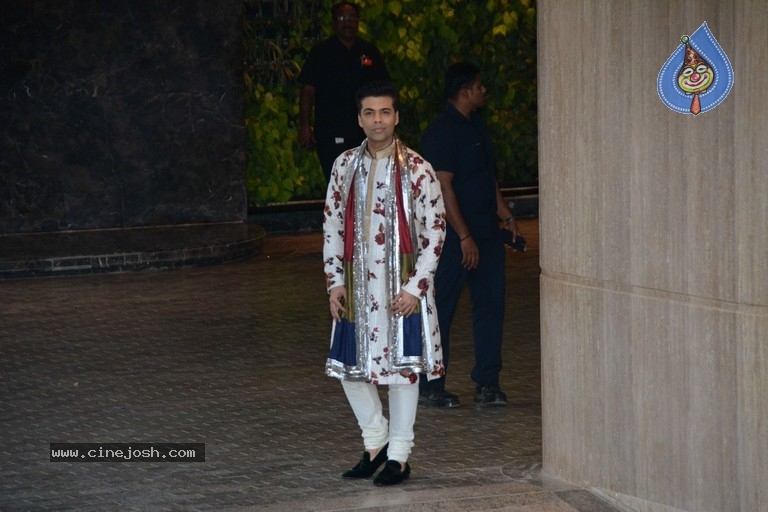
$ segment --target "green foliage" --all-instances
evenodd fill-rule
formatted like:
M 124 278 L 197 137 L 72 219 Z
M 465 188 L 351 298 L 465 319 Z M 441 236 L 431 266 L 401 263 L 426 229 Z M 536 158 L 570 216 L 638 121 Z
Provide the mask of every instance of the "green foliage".
M 246 102 L 246 123 L 248 159 L 247 168 L 247 187 L 250 204 L 262 205 L 268 202 L 284 202 L 294 199 L 317 197 L 318 192 L 324 190 L 325 180 L 320 169 L 320 163 L 315 153 L 302 150 L 298 143 L 298 131 L 295 121 L 298 117 L 298 104 L 291 95 L 285 93 L 285 87 L 275 86 L 269 92 L 263 84 L 256 84 L 249 87 L 249 96 L 251 100 Z
M 400 0 L 385 2 L 377 0 L 360 0 L 366 32 L 363 36 L 376 42 L 386 57 L 389 70 L 401 91 L 401 104 L 399 136 L 412 147 L 419 149 L 421 135 L 431 120 L 445 106 L 443 75 L 448 66 L 456 61 L 469 60 L 481 68 L 483 81 L 488 90 L 487 106 L 482 111 L 491 132 L 496 153 L 498 176 L 502 184 L 537 182 L 537 153 L 535 11 L 533 0 L 490 0 L 475 2 L 460 0 Z
M 534 0 L 488 0 L 476 2 L 459 0 L 358 0 L 361 9 L 360 36 L 376 43 L 385 56 L 389 70 L 401 93 L 399 136 L 414 149 L 419 150 L 421 135 L 431 120 L 444 107 L 443 74 L 452 62 L 469 59 L 481 68 L 488 95 L 487 105 L 483 112 L 495 143 L 499 179 L 504 184 L 537 182 L 536 56 L 535 37 L 536 32 Z M 273 1 L 245 0 L 252 12 L 268 4 L 273 10 L 270 16 L 262 11 L 255 28 L 245 15 L 246 53 L 246 121 L 249 137 L 248 189 L 253 204 L 323 197 L 325 184 L 315 153 L 302 151 L 298 145 L 298 85 L 295 78 L 307 52 L 316 41 L 330 34 L 330 7 L 336 0 Z
M 302 150 L 298 144 L 299 90 L 298 77 L 305 47 L 311 47 L 312 41 L 305 36 L 314 32 L 316 23 L 315 6 L 320 2 L 273 2 L 261 0 L 246 0 L 244 4 L 243 26 L 244 30 L 245 69 L 244 79 L 246 88 L 244 101 L 248 156 L 246 185 L 250 204 L 260 206 L 274 202 L 323 197 L 325 190 L 325 180 L 316 152 Z

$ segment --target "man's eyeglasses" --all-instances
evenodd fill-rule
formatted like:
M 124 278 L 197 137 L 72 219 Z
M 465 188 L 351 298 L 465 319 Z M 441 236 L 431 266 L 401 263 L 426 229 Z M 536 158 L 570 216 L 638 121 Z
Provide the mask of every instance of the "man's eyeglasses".
M 343 16 L 338 16 L 333 19 L 338 22 L 343 22 L 347 21 L 351 22 L 358 21 L 358 16 L 354 15 L 341 15 Z

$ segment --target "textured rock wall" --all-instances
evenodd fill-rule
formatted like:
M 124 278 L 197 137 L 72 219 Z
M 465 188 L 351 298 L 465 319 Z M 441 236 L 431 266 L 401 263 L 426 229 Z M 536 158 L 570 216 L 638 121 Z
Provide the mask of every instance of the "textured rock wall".
M 124 2 L 31 0 L 24 2 L 5 2 L 0 29 L 0 234 L 236 221 L 246 218 L 242 92 L 242 38 L 239 1 L 131 0 Z

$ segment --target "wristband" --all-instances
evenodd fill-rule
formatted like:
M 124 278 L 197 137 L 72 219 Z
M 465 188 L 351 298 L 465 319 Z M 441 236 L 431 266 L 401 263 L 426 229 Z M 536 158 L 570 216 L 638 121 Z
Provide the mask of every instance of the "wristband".
M 464 237 L 460 239 L 460 243 L 461 242 L 471 237 L 471 234 L 469 234 Z
M 504 220 L 504 222 L 505 226 L 509 225 L 510 223 L 514 221 L 514 217 L 509 217 Z

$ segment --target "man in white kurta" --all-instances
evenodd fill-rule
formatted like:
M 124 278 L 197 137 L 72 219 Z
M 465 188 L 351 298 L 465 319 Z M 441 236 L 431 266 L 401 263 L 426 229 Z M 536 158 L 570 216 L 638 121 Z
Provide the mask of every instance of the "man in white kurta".
M 358 93 L 358 121 L 368 137 L 360 147 L 346 151 L 336 159 L 328 189 L 324 214 L 324 263 L 331 311 L 334 321 L 331 348 L 326 367 L 328 375 L 339 378 L 362 431 L 365 450 L 357 465 L 342 475 L 347 478 L 369 478 L 386 459 L 386 465 L 373 481 L 378 485 L 393 485 L 409 477 L 410 467 L 407 462 L 413 443 L 413 428 L 418 400 L 418 378 L 439 378 L 444 373 L 434 298 L 433 280 L 442 247 L 445 230 L 445 213 L 439 182 L 430 164 L 395 138 L 394 131 L 398 119 L 396 90 L 390 84 L 374 83 L 363 87 Z M 376 385 L 388 385 L 390 419 L 384 417 Z

